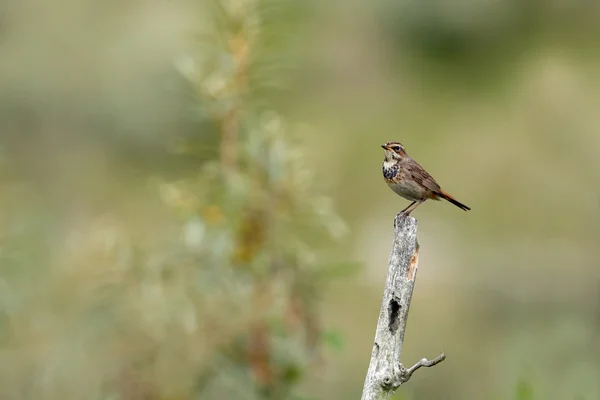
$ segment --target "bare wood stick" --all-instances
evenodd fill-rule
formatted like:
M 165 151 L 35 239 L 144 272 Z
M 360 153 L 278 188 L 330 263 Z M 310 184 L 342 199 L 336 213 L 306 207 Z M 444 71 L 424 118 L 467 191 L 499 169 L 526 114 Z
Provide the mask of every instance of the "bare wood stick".
M 424 358 L 410 368 L 406 368 L 400 361 L 406 326 L 418 265 L 419 246 L 417 239 L 417 222 L 415 218 L 397 215 L 394 222 L 395 231 L 393 247 L 388 264 L 388 273 L 370 362 L 362 394 L 362 400 L 389 399 L 398 387 L 409 380 L 414 372 L 422 367 L 431 367 L 446 359 L 444 354 L 431 361 Z

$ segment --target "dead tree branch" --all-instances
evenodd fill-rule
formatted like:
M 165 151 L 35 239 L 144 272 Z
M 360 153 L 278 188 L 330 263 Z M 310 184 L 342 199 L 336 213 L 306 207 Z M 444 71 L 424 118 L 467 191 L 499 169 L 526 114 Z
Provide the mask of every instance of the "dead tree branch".
M 362 400 L 388 399 L 398 387 L 408 381 L 416 370 L 422 367 L 431 367 L 446 359 L 444 354 L 431 361 L 424 358 L 410 368 L 406 368 L 400 361 L 409 309 L 418 267 L 418 261 L 419 247 L 417 239 L 417 222 L 415 218 L 398 215 L 394 221 L 395 231 L 393 247 L 388 264 L 388 273 L 370 362 L 362 394 Z

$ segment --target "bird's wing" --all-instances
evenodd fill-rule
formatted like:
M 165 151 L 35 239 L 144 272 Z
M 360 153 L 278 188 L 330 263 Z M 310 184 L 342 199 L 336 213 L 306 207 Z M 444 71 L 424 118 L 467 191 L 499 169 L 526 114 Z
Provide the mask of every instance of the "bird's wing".
M 409 166 L 409 175 L 416 181 L 420 183 L 428 189 L 435 193 L 440 193 L 441 187 L 430 174 L 415 161 L 413 160 L 414 164 Z

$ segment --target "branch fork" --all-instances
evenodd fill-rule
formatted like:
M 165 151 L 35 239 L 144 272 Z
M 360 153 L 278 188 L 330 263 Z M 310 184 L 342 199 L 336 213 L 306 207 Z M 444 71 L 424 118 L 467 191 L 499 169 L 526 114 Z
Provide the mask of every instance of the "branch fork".
M 432 367 L 445 360 L 446 356 L 443 353 L 432 361 L 425 358 L 422 359 L 410 368 L 406 368 L 402 363 L 399 363 L 393 374 L 385 373 L 380 381 L 381 386 L 386 390 L 396 390 L 400 386 L 408 381 L 412 376 L 414 372 L 422 367 Z

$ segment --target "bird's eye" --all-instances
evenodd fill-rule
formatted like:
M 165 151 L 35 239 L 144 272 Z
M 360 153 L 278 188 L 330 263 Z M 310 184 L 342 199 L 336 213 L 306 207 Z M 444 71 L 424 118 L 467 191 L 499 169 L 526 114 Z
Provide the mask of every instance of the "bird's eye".
M 398 151 L 402 148 L 401 147 L 397 145 L 393 147 L 393 150 Z

